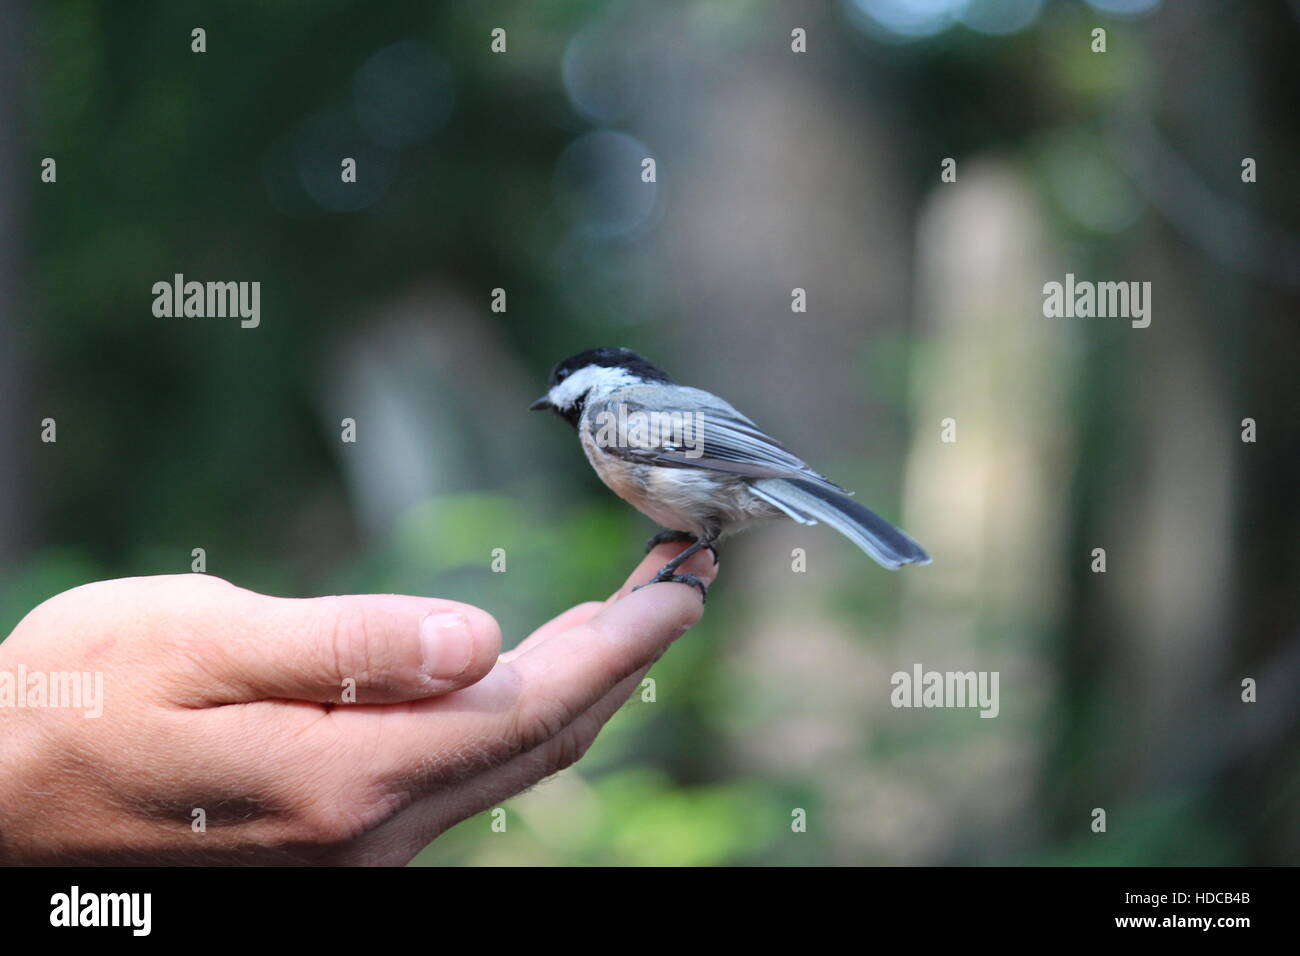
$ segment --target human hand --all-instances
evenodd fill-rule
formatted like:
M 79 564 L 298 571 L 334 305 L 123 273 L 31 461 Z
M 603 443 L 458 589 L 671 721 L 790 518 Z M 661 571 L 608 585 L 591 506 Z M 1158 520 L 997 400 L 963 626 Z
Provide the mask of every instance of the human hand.
M 30 612 L 0 648 L 0 680 L 6 674 L 103 674 L 103 714 L 88 720 L 82 709 L 0 706 L 0 863 L 303 864 L 404 864 L 441 832 L 575 762 L 669 644 L 698 620 L 703 604 L 696 589 L 664 582 L 629 593 L 682 548 L 657 547 L 610 600 L 577 605 L 541 627 L 508 654 L 498 656 L 501 634 L 493 617 L 478 608 L 445 600 L 391 594 L 282 599 L 256 594 L 207 575 L 142 577 L 93 583 L 59 594 Z M 716 573 L 710 553 L 688 561 L 687 569 L 708 582 Z M 339 703 L 348 680 L 355 681 L 355 703 Z

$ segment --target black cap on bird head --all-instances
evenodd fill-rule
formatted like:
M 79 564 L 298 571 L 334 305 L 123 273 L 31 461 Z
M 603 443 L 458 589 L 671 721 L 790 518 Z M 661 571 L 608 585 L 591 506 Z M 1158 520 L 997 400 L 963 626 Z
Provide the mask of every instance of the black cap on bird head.
M 573 374 L 590 367 L 625 370 L 630 376 L 644 382 L 666 384 L 672 381 L 668 375 L 639 354 L 629 349 L 617 347 L 599 347 L 581 352 L 557 364 L 551 373 L 548 393 L 531 404 L 529 410 L 542 410 L 551 409 L 575 426 L 580 416 L 586 392 L 562 396 L 563 390 L 559 388 Z
M 631 349 L 619 347 L 599 347 L 579 353 L 561 362 L 552 370 L 549 384 L 553 387 L 573 372 L 585 367 L 594 366 L 625 369 L 648 382 L 667 383 L 671 381 L 669 376 L 642 356 Z

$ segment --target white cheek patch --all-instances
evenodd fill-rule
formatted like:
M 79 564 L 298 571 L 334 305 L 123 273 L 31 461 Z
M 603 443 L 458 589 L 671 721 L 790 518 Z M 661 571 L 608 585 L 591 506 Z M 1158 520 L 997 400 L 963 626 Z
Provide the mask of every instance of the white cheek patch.
M 636 384 L 637 379 L 624 369 L 595 366 L 589 366 L 574 373 L 550 390 L 548 398 L 552 405 L 563 410 L 570 408 L 575 404 L 588 392 L 594 390 L 601 393 L 620 387 Z

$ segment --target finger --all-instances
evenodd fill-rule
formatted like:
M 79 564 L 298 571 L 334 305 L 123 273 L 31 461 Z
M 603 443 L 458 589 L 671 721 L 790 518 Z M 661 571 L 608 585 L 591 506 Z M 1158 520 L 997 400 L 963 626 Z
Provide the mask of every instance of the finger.
M 228 619 L 199 648 L 205 685 L 195 689 L 207 703 L 230 703 L 275 698 L 322 702 L 386 703 L 416 700 L 448 693 L 479 681 L 494 666 L 500 647 L 500 628 L 490 614 L 472 606 L 449 601 L 401 595 L 360 595 L 299 599 L 280 599 L 244 592 L 245 599 L 230 601 Z
M 657 546 L 651 550 L 620 588 L 607 601 L 615 601 L 631 592 L 635 588 L 648 583 L 662 567 L 687 548 L 679 542 L 668 542 Z M 681 574 L 689 573 L 693 574 L 708 586 L 716 577 L 718 569 L 712 558 L 712 552 L 702 549 L 680 567 L 676 573 Z M 670 582 L 660 582 L 666 585 L 681 587 L 686 586 Z
M 530 749 L 572 722 L 628 676 L 649 665 L 700 618 L 703 606 L 699 592 L 692 587 L 665 583 L 628 593 L 633 586 L 647 579 L 646 570 L 654 564 L 647 560 L 628 580 L 617 599 L 604 606 L 584 624 L 567 629 L 534 646 L 509 661 L 521 685 L 513 718 L 525 749 Z M 691 573 L 709 574 L 713 565 L 708 554 L 697 554 L 685 565 Z
M 565 611 L 540 627 L 522 641 L 514 648 L 500 655 L 500 661 L 509 661 L 531 647 L 536 646 L 555 634 L 573 626 L 587 622 L 603 606 L 602 602 L 590 601 L 575 606 Z
M 454 825 L 527 789 L 576 762 L 585 753 L 603 727 L 633 694 L 649 669 L 648 665 L 621 681 L 592 707 L 555 737 L 512 759 L 459 782 L 417 795 L 410 806 L 357 842 L 356 851 L 359 862 L 379 862 L 386 865 L 399 865 L 406 862 L 436 837 Z
M 527 649 L 537 646 L 553 635 L 570 627 L 584 622 L 603 606 L 602 602 L 591 601 L 575 606 L 541 627 L 522 641 L 516 647 L 502 655 L 502 661 L 512 660 Z M 607 604 L 630 592 L 635 586 L 648 582 L 660 568 L 685 548 L 679 543 L 666 543 L 653 549 L 620 588 L 603 603 Z M 716 563 L 712 563 L 698 575 L 707 584 L 717 576 Z M 691 573 L 699 566 L 698 562 L 687 561 Z
M 665 559 L 662 553 L 645 560 L 629 579 L 621 598 L 604 606 L 586 622 L 556 633 L 502 662 L 479 683 L 447 697 L 410 703 L 403 707 L 348 707 L 335 710 L 332 716 L 347 728 L 348 745 L 382 778 L 400 780 L 427 772 L 430 767 L 456 767 L 458 772 L 475 773 L 534 748 L 554 736 L 629 675 L 650 664 L 700 617 L 703 605 L 697 589 L 677 584 L 648 587 L 627 595 L 627 590 L 652 576 Z M 709 554 L 698 554 L 687 565 L 707 577 L 712 570 Z

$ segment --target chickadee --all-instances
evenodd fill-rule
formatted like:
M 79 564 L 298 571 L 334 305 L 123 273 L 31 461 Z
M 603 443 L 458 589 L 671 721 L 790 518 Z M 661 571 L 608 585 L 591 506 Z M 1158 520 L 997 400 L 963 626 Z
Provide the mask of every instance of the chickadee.
M 692 585 L 707 597 L 707 587 L 693 575 L 676 573 L 679 566 L 704 547 L 716 554 L 717 541 L 756 520 L 784 515 L 806 526 L 822 521 L 841 532 L 886 569 L 931 562 L 929 554 L 906 534 L 849 497 L 849 493 L 810 468 L 725 401 L 706 391 L 676 384 L 664 372 L 630 349 L 605 347 L 585 351 L 558 364 L 551 374 L 549 391 L 530 406 L 530 410 L 551 410 L 575 427 L 588 460 L 602 481 L 622 498 L 667 530 L 651 539 L 646 550 L 663 541 L 684 540 L 693 543 L 662 568 L 648 584 L 667 581 Z

